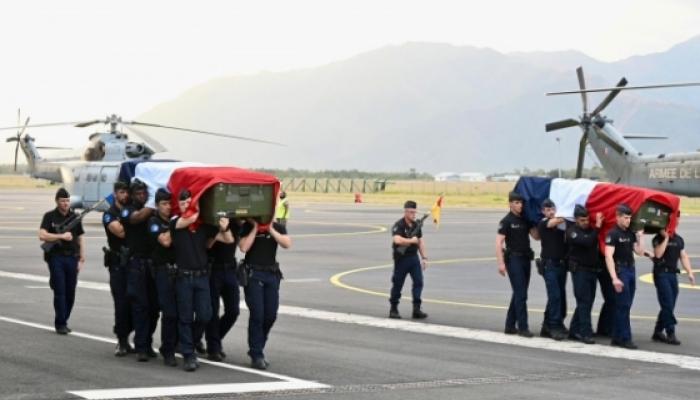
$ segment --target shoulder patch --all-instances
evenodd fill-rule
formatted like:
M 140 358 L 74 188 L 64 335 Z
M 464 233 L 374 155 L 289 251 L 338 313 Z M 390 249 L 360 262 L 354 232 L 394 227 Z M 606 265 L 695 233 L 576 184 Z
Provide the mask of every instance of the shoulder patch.
M 110 214 L 109 213 L 105 213 L 103 216 L 103 220 L 106 224 L 110 223 L 112 218 Z
M 129 213 L 129 210 L 125 208 L 121 212 L 121 217 L 128 217 Z
M 612 237 L 609 235 L 607 235 L 605 239 L 605 243 L 608 244 L 612 244 Z
M 574 239 L 577 237 L 577 233 L 574 231 L 572 231 L 570 236 L 573 240 Z
M 499 223 L 498 228 L 498 230 L 502 230 L 504 226 L 503 223 Z
M 154 223 L 150 226 L 150 231 L 153 233 L 157 233 L 159 230 L 159 228 L 158 224 Z

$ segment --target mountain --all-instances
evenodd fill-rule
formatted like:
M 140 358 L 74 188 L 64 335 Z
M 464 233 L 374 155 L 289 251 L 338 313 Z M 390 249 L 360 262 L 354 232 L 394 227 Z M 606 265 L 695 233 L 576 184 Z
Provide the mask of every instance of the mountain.
M 575 68 L 583 64 L 589 87 L 613 85 L 623 74 L 634 84 L 696 79 L 691 68 L 700 60 L 700 38 L 696 38 L 661 53 L 635 57 L 613 63 L 603 63 L 575 51 L 503 54 L 489 49 L 433 43 L 414 43 L 385 47 L 320 67 L 286 72 L 220 78 L 192 88 L 172 101 L 159 105 L 140 116 L 139 120 L 249 136 L 287 143 L 287 148 L 213 138 L 175 136 L 174 132 L 150 132 L 171 150 L 164 157 L 232 164 L 250 167 L 403 171 L 414 168 L 420 171 L 509 171 L 515 168 L 557 168 L 560 156 L 555 136 L 544 132 L 545 122 L 576 116 L 581 113 L 580 96 L 544 97 L 546 91 L 573 89 L 577 87 Z M 670 135 L 672 140 L 635 143 L 641 152 L 651 153 L 700 148 L 700 138 L 695 127 L 700 125 L 700 88 L 622 93 L 605 112 L 624 132 Z M 556 133 L 561 136 L 561 161 L 564 167 L 574 167 L 580 130 L 570 129 Z M 604 95 L 590 96 L 593 108 Z

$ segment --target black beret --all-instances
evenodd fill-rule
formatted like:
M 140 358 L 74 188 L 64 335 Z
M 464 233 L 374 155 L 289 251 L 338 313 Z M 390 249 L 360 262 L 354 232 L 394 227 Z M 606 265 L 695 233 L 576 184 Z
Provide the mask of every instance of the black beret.
M 574 217 L 577 218 L 584 217 L 588 217 L 589 213 L 587 209 L 583 206 L 577 203 L 574 209 Z
M 417 204 L 415 201 L 409 200 L 404 203 L 404 208 L 407 209 L 415 209 L 417 208 Z
M 134 191 L 142 190 L 146 190 L 147 188 L 146 184 L 137 178 L 133 180 L 130 186 L 130 190 L 133 192 Z
M 156 204 L 160 203 L 162 201 L 170 201 L 172 197 L 170 192 L 162 188 L 159 188 L 156 192 L 155 196 L 155 200 Z
M 632 215 L 632 209 L 626 204 L 621 204 L 617 206 L 616 210 L 617 214 L 622 215 Z
M 509 202 L 518 201 L 524 201 L 524 198 L 518 193 L 514 191 L 511 191 L 508 196 L 508 200 Z
M 191 192 L 187 189 L 182 189 L 179 194 L 179 201 L 183 201 L 188 199 L 192 197 Z
M 55 201 L 56 200 L 63 198 L 70 198 L 70 195 L 68 191 L 64 188 L 59 188 L 56 193 L 55 197 Z
M 556 207 L 554 202 L 550 199 L 548 198 L 543 201 L 542 206 L 544 208 L 552 208 Z

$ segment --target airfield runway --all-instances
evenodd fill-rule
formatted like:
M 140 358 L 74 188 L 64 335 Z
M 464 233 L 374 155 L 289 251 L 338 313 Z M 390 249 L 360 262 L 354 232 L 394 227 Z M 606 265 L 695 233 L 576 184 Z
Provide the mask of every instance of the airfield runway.
M 430 316 L 425 322 L 410 321 L 410 278 L 400 307 L 404 320 L 387 320 L 391 265 L 388 227 L 403 214 L 401 208 L 355 204 L 337 204 L 298 204 L 291 198 L 293 215 L 288 228 L 293 239 L 293 249 L 278 252 L 285 278 L 281 291 L 281 310 L 265 351 L 272 367 L 264 372 L 249 369 L 246 342 L 247 313 L 245 309 L 224 342 L 225 363 L 205 362 L 195 374 L 164 366 L 161 359 L 139 364 L 134 357 L 113 357 L 113 310 L 100 250 L 106 239 L 97 214 L 85 220 L 88 262 L 80 277 L 76 303 L 70 322 L 73 334 L 63 337 L 53 333 L 53 311 L 46 264 L 42 261 L 36 235 L 42 214 L 53 206 L 53 190 L 0 190 L 0 399 L 138 398 L 239 398 L 449 399 L 462 398 L 499 399 L 504 397 L 531 399 L 649 398 L 680 399 L 697 398 L 700 391 L 700 290 L 683 285 L 677 308 L 679 347 L 651 342 L 650 338 L 658 308 L 654 287 L 644 275 L 652 269 L 649 260 L 638 260 L 638 283 L 633 312 L 633 334 L 640 351 L 611 348 L 606 339 L 593 346 L 538 338 L 528 339 L 501 334 L 510 292 L 508 280 L 497 274 L 493 248 L 497 222 L 505 212 L 445 208 L 439 231 L 428 225 L 424 230 L 431 264 L 425 274 L 424 309 Z M 528 302 L 531 330 L 538 333 L 546 297 L 542 280 L 533 270 Z M 691 255 L 700 258 L 700 217 L 684 217 L 680 229 Z M 568 288 L 569 318 L 575 304 L 569 279 Z M 594 310 L 600 308 L 599 293 Z

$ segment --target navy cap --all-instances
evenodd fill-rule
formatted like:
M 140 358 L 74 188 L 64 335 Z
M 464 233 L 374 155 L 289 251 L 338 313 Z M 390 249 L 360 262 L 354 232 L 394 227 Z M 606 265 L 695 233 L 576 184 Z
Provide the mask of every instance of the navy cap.
M 622 215 L 632 215 L 632 209 L 626 204 L 621 204 L 617 206 L 616 210 L 617 214 Z
M 171 193 L 166 190 L 162 188 L 159 188 L 156 192 L 155 196 L 155 200 L 156 204 L 160 203 L 162 201 L 170 201 L 172 197 Z
M 575 218 L 588 217 L 589 213 L 587 209 L 583 206 L 577 203 L 574 209 L 574 216 Z
M 544 208 L 555 208 L 556 206 L 554 202 L 550 199 L 548 198 L 543 201 L 542 206 Z
M 508 197 L 508 201 L 511 202 L 515 201 L 519 201 L 523 202 L 524 200 L 524 198 L 518 193 L 514 191 L 510 191 Z
M 68 191 L 64 188 L 59 188 L 56 193 L 55 198 L 55 200 L 58 200 L 62 198 L 70 198 L 70 195 Z
M 417 204 L 415 201 L 409 200 L 404 203 L 404 208 L 407 209 L 415 209 L 417 208 Z

